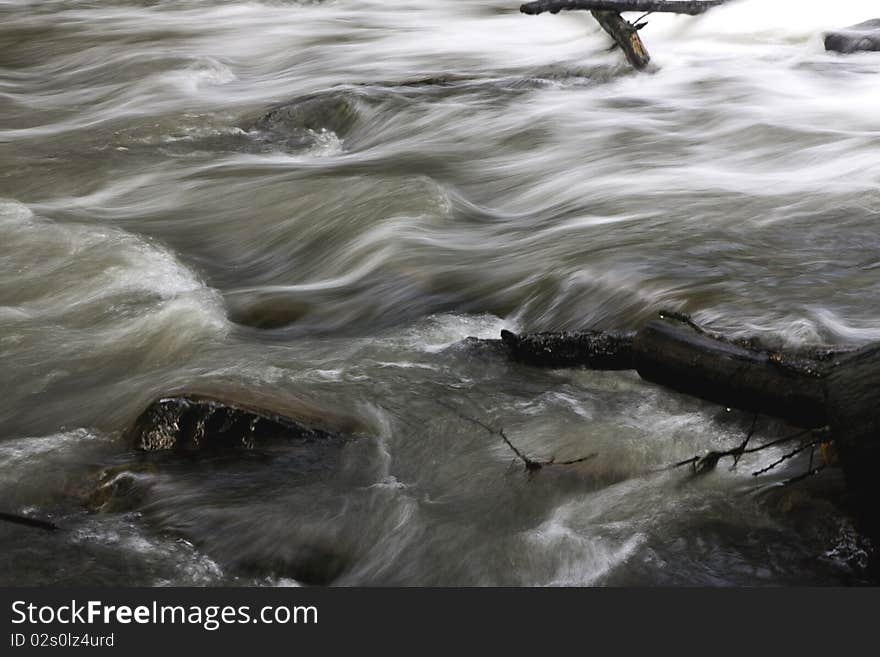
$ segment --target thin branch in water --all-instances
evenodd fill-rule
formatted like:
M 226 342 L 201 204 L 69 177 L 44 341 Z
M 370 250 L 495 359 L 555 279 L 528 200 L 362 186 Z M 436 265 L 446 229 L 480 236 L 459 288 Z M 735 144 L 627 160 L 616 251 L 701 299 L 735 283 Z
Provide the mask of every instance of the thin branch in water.
M 752 473 L 753 476 L 758 476 L 773 469 L 782 463 L 807 449 L 812 448 L 822 440 L 818 439 L 802 445 L 793 451 L 787 453 L 769 465 L 759 470 Z
M 533 460 L 521 452 L 509 439 L 503 429 L 493 430 L 489 427 L 480 423 L 481 427 L 482 426 L 492 433 L 497 433 L 508 446 L 524 464 L 526 471 L 531 472 L 538 470 L 545 464 Z
M 743 442 L 738 449 L 738 453 L 734 455 L 734 462 L 731 469 L 735 468 L 743 454 L 744 454 L 750 440 L 755 432 L 757 422 L 759 415 L 755 412 L 751 425 Z
M 557 465 L 571 465 L 584 462 L 596 457 L 598 453 L 592 453 L 582 457 L 565 461 L 556 461 L 554 457 L 547 461 L 538 461 L 531 458 L 519 450 L 510 440 L 503 429 L 496 429 L 481 420 L 463 414 L 454 407 L 438 400 L 439 404 L 452 411 L 460 418 L 470 422 L 482 428 L 492 434 L 499 435 L 504 442 L 524 465 L 525 471 L 531 474 L 541 469 L 546 466 Z
M 56 525 L 48 521 L 10 513 L 0 512 L 0 521 L 12 523 L 48 531 L 54 531 L 60 528 Z
M 669 467 L 675 468 L 680 467 L 686 465 L 692 464 L 698 461 L 700 457 L 699 456 L 695 456 L 690 458 L 676 463 Z
M 786 486 L 796 483 L 805 479 L 811 476 L 817 475 L 827 467 L 827 464 L 824 463 L 816 467 L 808 469 L 806 472 L 786 480 L 781 485 Z
M 676 311 L 667 310 L 663 309 L 658 312 L 659 319 L 672 319 L 687 325 L 698 333 L 704 335 L 715 335 L 695 322 L 693 320 L 690 315 Z
M 552 460 L 547 465 L 573 465 L 579 463 L 585 462 L 594 458 L 599 454 L 595 452 L 579 458 L 563 461 L 558 461 Z
M 673 464 L 670 469 L 692 464 L 694 475 L 703 474 L 714 469 L 720 459 L 729 456 L 734 457 L 736 463 L 742 455 L 754 453 L 767 449 L 776 445 L 798 439 L 814 430 L 806 429 L 774 440 L 753 448 L 746 448 L 754 432 L 757 415 L 745 440 L 738 446 L 727 450 L 719 451 L 711 451 L 702 456 L 696 456 Z
M 640 30 L 645 27 L 648 23 L 642 21 L 653 13 L 652 11 L 648 11 L 643 14 L 633 21 L 630 21 L 630 25 L 636 30 Z
M 755 453 L 776 445 L 791 441 L 800 438 L 814 430 L 812 429 L 805 429 L 792 434 L 787 435 L 756 447 L 743 450 L 744 455 L 745 454 Z

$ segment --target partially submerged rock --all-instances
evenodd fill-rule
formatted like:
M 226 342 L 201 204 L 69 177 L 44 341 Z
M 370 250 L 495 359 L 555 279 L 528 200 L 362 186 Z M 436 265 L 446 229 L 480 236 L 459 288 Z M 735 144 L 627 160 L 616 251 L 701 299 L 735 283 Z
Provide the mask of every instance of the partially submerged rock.
M 283 547 L 273 554 L 246 554 L 225 562 L 230 569 L 242 576 L 281 578 L 289 578 L 306 585 L 326 586 L 331 584 L 351 566 L 351 559 L 336 546 L 308 543 L 294 543 Z
M 845 54 L 863 51 L 880 51 L 880 19 L 873 19 L 862 23 L 838 30 L 825 33 L 824 43 L 826 50 Z
M 339 433 L 327 430 L 299 420 L 264 409 L 198 395 L 182 395 L 159 399 L 151 404 L 138 418 L 129 433 L 129 440 L 134 448 L 143 451 L 190 451 L 204 449 L 252 449 L 272 441 L 293 439 L 311 441 L 340 437 Z
M 232 292 L 225 296 L 230 320 L 240 325 L 265 330 L 271 330 L 289 327 L 307 317 L 309 313 L 314 311 L 314 305 L 307 300 L 293 294 L 280 292 L 249 292 L 243 293 Z
M 274 107 L 260 117 L 250 126 L 250 130 L 264 135 L 267 140 L 296 149 L 308 148 L 316 145 L 322 136 L 331 133 L 338 139 L 343 140 L 353 131 L 359 120 L 360 113 L 359 102 L 354 94 L 342 90 L 303 97 Z

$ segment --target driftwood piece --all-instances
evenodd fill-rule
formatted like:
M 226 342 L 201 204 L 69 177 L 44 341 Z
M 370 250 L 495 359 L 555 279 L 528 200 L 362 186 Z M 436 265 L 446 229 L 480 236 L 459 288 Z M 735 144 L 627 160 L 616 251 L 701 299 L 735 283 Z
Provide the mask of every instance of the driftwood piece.
M 554 14 L 564 10 L 612 11 L 616 13 L 628 11 L 639 12 L 675 13 L 679 14 L 694 15 L 702 14 L 712 8 L 723 4 L 730 0 L 589 0 L 537 0 L 521 5 L 520 10 L 524 14 L 535 15 L 547 12 Z
M 624 19 L 617 13 L 613 11 L 603 11 L 593 10 L 592 14 L 599 24 L 612 38 L 624 54 L 631 65 L 637 70 L 644 70 L 650 62 L 650 57 L 639 35 L 637 26 Z

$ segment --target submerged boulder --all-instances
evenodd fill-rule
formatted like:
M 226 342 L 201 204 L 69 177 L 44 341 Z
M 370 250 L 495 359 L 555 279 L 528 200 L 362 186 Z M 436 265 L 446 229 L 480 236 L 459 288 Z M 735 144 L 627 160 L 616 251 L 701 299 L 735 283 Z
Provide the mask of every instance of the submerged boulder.
M 862 23 L 838 30 L 826 33 L 824 42 L 826 50 L 842 53 L 850 53 L 862 51 L 880 51 L 880 19 L 874 19 Z
M 258 551 L 253 555 L 246 549 L 243 554 L 222 561 L 231 570 L 241 576 L 281 578 L 290 578 L 302 584 L 323 586 L 330 585 L 351 566 L 351 558 L 340 550 L 338 546 L 293 542 L 267 554 Z
M 251 449 L 275 440 L 292 439 L 311 441 L 341 437 L 339 433 L 314 426 L 310 423 L 264 409 L 198 395 L 183 395 L 158 399 L 152 403 L 138 418 L 129 433 L 129 441 L 135 449 L 143 451 L 191 451 L 203 449 Z
M 322 137 L 331 133 L 341 141 L 349 136 L 356 126 L 360 117 L 360 104 L 355 95 L 342 91 L 317 94 L 300 98 L 274 107 L 258 118 L 250 126 L 250 131 L 260 133 L 265 140 L 295 149 L 309 148 L 317 144 Z

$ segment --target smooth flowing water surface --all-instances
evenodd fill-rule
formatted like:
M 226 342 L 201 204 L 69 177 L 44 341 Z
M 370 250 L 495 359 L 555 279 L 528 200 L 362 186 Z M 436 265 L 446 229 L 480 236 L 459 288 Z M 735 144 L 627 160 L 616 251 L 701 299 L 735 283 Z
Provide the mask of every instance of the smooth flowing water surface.
M 666 466 L 704 451 L 738 445 L 753 419 L 643 382 L 634 373 L 532 369 L 460 341 L 469 336 L 496 338 L 499 332 L 636 327 L 666 307 L 687 313 L 715 330 L 800 344 L 859 344 L 880 339 L 880 54 L 833 55 L 823 50 L 822 31 L 877 17 L 876 3 L 742 0 L 699 17 L 652 16 L 642 33 L 657 69 L 634 74 L 585 12 L 524 17 L 513 0 L 0 0 L 0 510 L 52 519 L 63 531 L 51 533 L 0 523 L 0 582 L 8 584 L 291 584 L 309 579 L 341 585 L 836 584 L 863 582 L 867 544 L 833 502 L 841 481 L 833 469 L 796 488 L 777 485 L 807 469 L 806 454 L 756 478 L 750 474 L 786 453 L 781 445 L 699 478 Z M 151 400 L 181 389 L 307 404 L 325 417 L 352 416 L 362 428 L 325 463 L 278 448 L 265 453 L 145 460 L 130 449 L 123 432 Z M 496 429 L 533 458 L 567 460 L 596 452 L 592 460 L 526 475 Z M 99 478 L 125 472 L 127 504 L 89 505 Z M 787 428 L 759 417 L 756 441 L 782 436 Z

